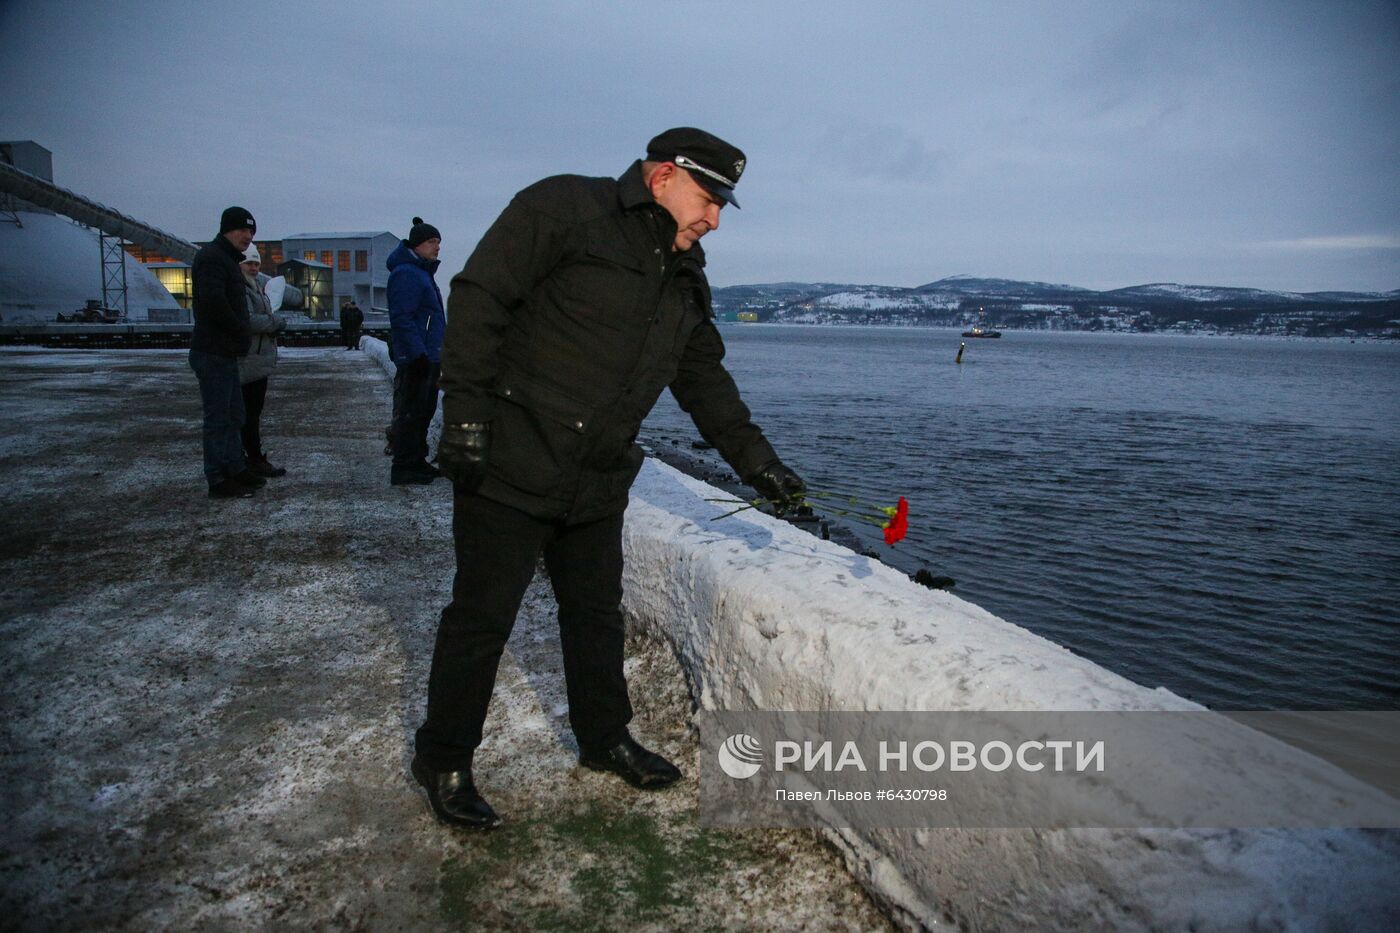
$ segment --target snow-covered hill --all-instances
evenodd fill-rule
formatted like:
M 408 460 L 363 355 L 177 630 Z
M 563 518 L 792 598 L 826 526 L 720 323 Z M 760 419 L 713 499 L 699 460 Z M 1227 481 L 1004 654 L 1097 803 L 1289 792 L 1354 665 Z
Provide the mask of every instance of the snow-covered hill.
M 912 288 L 896 286 L 790 282 L 714 288 L 715 308 L 722 316 L 745 312 L 765 321 L 815 323 L 882 323 L 952 325 L 981 321 L 1005 327 L 1102 330 L 1173 330 L 1242 333 L 1389 335 L 1398 331 L 1393 321 L 1400 318 L 1400 292 L 1296 292 L 1240 287 L 1153 283 L 1102 291 L 1064 284 L 957 275 Z
M 956 305 L 962 298 L 1001 302 L 1041 302 L 1052 306 L 1070 301 L 1079 302 L 1092 301 L 1113 305 L 1193 302 L 1240 307 L 1256 306 L 1338 304 L 1397 300 L 1400 290 L 1385 292 L 1328 291 L 1304 293 L 1243 287 L 1188 285 L 1173 283 L 1154 283 L 1101 291 L 1065 284 L 956 275 L 912 288 L 894 286 L 788 282 L 715 288 L 716 297 L 726 303 L 757 300 L 814 302 L 823 306 L 848 308 L 861 307 L 879 308 Z
M 955 275 L 917 287 L 913 291 L 924 294 L 965 297 L 975 297 L 999 300 L 1012 299 L 1051 301 L 1068 297 L 1086 297 L 1095 294 L 1091 290 L 1075 286 L 1042 282 L 978 277 L 967 275 Z

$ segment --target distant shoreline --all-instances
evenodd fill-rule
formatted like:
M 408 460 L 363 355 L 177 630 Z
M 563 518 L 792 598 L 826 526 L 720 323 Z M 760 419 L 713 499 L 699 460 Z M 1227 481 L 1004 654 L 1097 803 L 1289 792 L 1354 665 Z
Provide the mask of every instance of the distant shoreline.
M 1200 331 L 1154 330 L 1147 331 L 1125 330 L 1103 330 L 1056 328 L 1019 328 L 998 324 L 996 328 L 1004 334 L 1030 334 L 1083 335 L 1099 337 L 1210 338 L 1286 341 L 1328 341 L 1333 342 L 1400 343 L 1400 336 L 1325 334 L 1315 335 L 1287 334 L 1224 333 Z M 860 322 L 761 321 L 757 322 L 722 320 L 716 319 L 716 323 L 725 327 L 799 327 L 833 329 L 892 329 L 961 332 L 967 325 Z M 963 338 L 980 341 L 984 338 Z

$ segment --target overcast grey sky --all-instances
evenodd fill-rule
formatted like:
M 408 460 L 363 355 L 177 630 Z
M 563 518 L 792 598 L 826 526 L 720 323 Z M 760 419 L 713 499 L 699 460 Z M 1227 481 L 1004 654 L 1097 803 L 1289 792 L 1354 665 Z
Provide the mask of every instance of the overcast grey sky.
M 741 204 L 705 242 L 715 285 L 794 280 L 917 285 L 959 272 L 1108 288 L 1158 281 L 1300 289 L 1400 289 L 1400 4 L 1393 0 L 1011 3 L 862 2 L 494 2 L 185 3 L 0 0 L 0 139 L 32 139 L 53 150 L 56 182 L 191 240 L 213 236 L 221 208 L 237 202 L 256 214 L 261 238 L 308 231 L 389 229 L 402 236 L 416 213 L 444 231 L 443 283 L 516 190 L 547 174 L 619 175 L 658 130 L 698 124 L 745 149 L 750 164 L 737 191 Z

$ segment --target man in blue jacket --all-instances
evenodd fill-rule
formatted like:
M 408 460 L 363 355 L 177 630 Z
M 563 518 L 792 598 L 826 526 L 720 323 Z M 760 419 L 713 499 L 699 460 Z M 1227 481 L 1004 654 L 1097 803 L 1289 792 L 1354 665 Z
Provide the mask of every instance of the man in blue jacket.
M 387 291 L 391 328 L 391 356 L 395 364 L 392 485 L 430 484 L 440 473 L 428 461 L 427 431 L 437 408 L 439 373 L 445 323 L 442 295 L 434 279 L 442 240 L 438 229 L 415 216 L 409 236 L 389 256 L 386 263 L 390 272 Z

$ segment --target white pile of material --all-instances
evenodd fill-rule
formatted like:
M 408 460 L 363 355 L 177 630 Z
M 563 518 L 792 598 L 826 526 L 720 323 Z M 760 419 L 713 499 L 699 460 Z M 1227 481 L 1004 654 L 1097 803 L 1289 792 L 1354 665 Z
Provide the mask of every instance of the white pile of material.
M 17 212 L 20 224 L 0 223 L 0 321 L 6 324 L 54 322 L 57 314 L 68 314 L 83 307 L 88 299 L 103 299 L 102 258 L 98 234 L 59 215 L 23 211 Z M 129 319 L 136 321 L 147 321 L 149 308 L 178 309 L 178 304 L 152 273 L 130 256 L 124 254 Z

